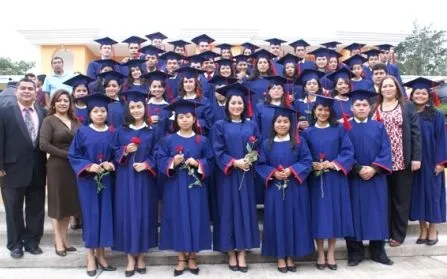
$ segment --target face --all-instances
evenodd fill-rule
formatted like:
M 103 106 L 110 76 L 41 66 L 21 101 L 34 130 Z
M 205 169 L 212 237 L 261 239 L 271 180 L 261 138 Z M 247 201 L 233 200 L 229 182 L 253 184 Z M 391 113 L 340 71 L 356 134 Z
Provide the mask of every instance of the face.
M 230 77 L 232 73 L 231 67 L 226 65 L 223 65 L 221 66 L 219 71 L 221 76 L 226 77 Z
M 291 63 L 287 63 L 285 67 L 285 70 L 286 76 L 291 77 L 293 77 L 295 75 L 296 71 L 295 64 Z
M 361 49 L 353 49 L 351 52 L 351 56 L 353 56 L 357 54 L 360 54 L 361 53 Z
M 371 110 L 371 108 L 369 102 L 366 100 L 356 100 L 353 104 L 351 108 L 352 112 L 353 112 L 354 116 L 360 120 L 363 120 L 367 118 Z
M 344 79 L 340 78 L 339 78 L 335 86 L 336 91 L 341 95 L 347 94 L 350 90 L 349 85 Z
M 270 48 L 270 52 L 275 55 L 278 56 L 279 56 L 281 51 L 280 46 L 281 45 L 271 45 Z
M 99 125 L 103 125 L 105 122 L 107 118 L 107 112 L 106 108 L 102 107 L 94 107 L 90 112 L 89 116 L 93 124 Z
M 244 61 L 242 61 L 236 64 L 236 68 L 238 72 L 247 72 L 248 68 L 248 63 Z
M 195 78 L 183 78 L 183 87 L 185 91 L 185 92 L 190 93 L 194 92 L 196 85 L 196 83 Z
M 131 75 L 133 79 L 138 79 L 140 78 L 142 73 L 141 74 L 141 70 L 137 67 L 132 67 L 131 70 Z
M 326 57 L 316 57 L 316 61 L 315 62 L 319 70 L 320 69 L 325 69 L 327 67 L 328 61 Z
M 158 48 L 161 49 L 163 48 L 162 40 L 160 39 L 153 39 L 152 41 L 152 45 L 153 45 Z
M 64 65 L 61 59 L 54 59 L 52 62 L 52 67 L 54 71 L 58 72 L 63 70 L 63 67 Z
M 305 58 L 306 52 L 305 53 L 305 48 L 303 47 L 297 47 L 295 50 L 295 55 L 300 58 L 302 59 Z
M 422 106 L 427 104 L 429 101 L 429 92 L 425 89 L 415 89 L 412 94 L 411 100 L 417 105 L 418 105 Z
M 387 53 L 379 53 L 379 59 L 381 63 L 386 63 L 387 61 L 388 56 Z
M 253 54 L 252 53 L 251 49 L 247 48 L 245 48 L 243 52 L 243 55 L 249 56 Z
M 232 96 L 230 100 L 229 99 L 228 110 L 231 116 L 240 117 L 242 114 L 244 110 L 244 102 L 241 96 Z
M 259 58 L 261 59 L 258 59 L 257 64 L 256 63 L 257 67 L 257 68 L 259 72 L 265 74 L 263 73 L 267 73 L 270 67 L 268 62 L 267 59 L 263 58 Z
M 143 102 L 139 101 L 138 102 L 130 101 L 128 105 L 130 114 L 135 120 L 141 120 L 144 118 L 145 114 L 145 106 Z
M 390 78 L 388 78 L 383 80 L 381 88 L 381 93 L 383 97 L 383 98 L 390 99 L 396 98 L 397 93 L 397 89 L 396 85 L 392 79 Z
M 288 134 L 290 130 L 291 124 L 291 123 L 288 117 L 282 116 L 278 116 L 275 121 L 274 124 L 274 130 L 276 134 L 280 136 L 284 136 Z
M 179 65 L 177 60 L 167 60 L 166 67 L 168 71 L 168 73 L 172 73 L 179 68 Z
M 315 115 L 318 121 L 323 123 L 328 121 L 330 115 L 330 111 L 329 107 L 321 105 L 318 105 L 315 110 Z
M 184 114 L 178 114 L 177 119 L 177 123 L 181 130 L 187 130 L 191 129 L 195 121 L 195 118 L 192 113 L 188 113 Z
M 68 112 L 70 105 L 70 101 L 69 97 L 65 94 L 63 94 L 59 96 L 55 103 L 55 111 L 60 114 L 65 114 Z
M 139 45 L 134 43 L 130 43 L 132 44 L 129 44 L 128 48 L 129 52 L 129 56 L 132 58 L 136 58 L 138 54 L 139 50 Z
M 356 77 L 361 77 L 362 73 L 363 73 L 363 69 L 362 65 L 356 64 L 358 65 L 354 65 L 352 69 L 352 70 Z
M 186 53 L 185 49 L 186 48 L 182 47 L 177 46 L 176 48 L 175 46 L 174 52 L 182 55 L 183 57 Z
M 268 93 L 272 100 L 280 100 L 284 93 L 283 87 L 280 85 L 275 85 L 273 86 L 272 86 Z
M 328 70 L 331 71 L 335 71 L 337 69 L 338 65 L 338 59 L 336 57 L 332 57 L 329 59 L 328 66 Z
M 86 86 L 82 84 L 83 85 L 79 85 L 74 89 L 73 96 L 76 99 L 83 97 L 87 95 L 88 95 L 88 90 Z
M 371 68 L 375 66 L 378 62 L 378 57 L 376 56 L 372 56 L 368 58 L 368 64 L 370 68 L 371 66 Z
M 36 97 L 36 91 L 35 84 L 32 82 L 21 82 L 17 85 L 16 92 L 17 100 L 22 104 L 30 105 L 35 101 Z
M 165 91 L 165 89 L 162 85 L 161 81 L 157 80 L 155 80 L 151 83 L 150 88 L 150 94 L 156 98 L 161 98 L 163 95 Z
M 202 62 L 202 70 L 207 71 L 205 72 L 211 73 L 215 71 L 215 66 L 214 61 L 210 60 L 209 60 Z
M 100 48 L 100 53 L 102 57 L 106 58 L 110 58 L 112 55 L 112 46 L 110 45 L 102 45 Z
M 385 78 L 386 74 L 387 73 L 383 70 L 382 69 L 378 70 L 375 70 L 373 73 L 372 79 L 374 84 L 377 86 L 379 86 L 384 78 Z
M 223 49 L 221 52 L 221 55 L 223 59 L 231 59 L 232 55 L 231 50 L 227 49 Z
M 318 92 L 319 88 L 318 81 L 314 79 L 310 79 L 312 80 L 307 81 L 304 88 L 306 92 L 314 94 Z
M 200 42 L 198 46 L 198 49 L 200 53 L 202 53 L 206 51 L 210 50 L 210 46 L 209 46 L 208 42 Z
M 113 80 L 110 80 L 105 88 L 105 92 L 107 96 L 113 99 L 117 99 L 116 98 L 120 89 L 120 87 L 117 81 Z
M 38 80 L 36 76 L 32 76 L 28 77 L 28 78 L 33 81 L 37 86 L 38 84 Z
M 226 98 L 225 96 L 221 94 L 216 91 L 215 94 L 216 99 L 220 102 L 222 103 L 224 102 Z M 216 89 L 218 89 L 222 87 L 224 87 L 224 85 L 222 86 L 216 86 Z
M 157 56 L 155 55 L 147 55 L 146 58 L 147 61 L 146 64 L 148 68 L 155 68 L 157 66 L 158 60 Z

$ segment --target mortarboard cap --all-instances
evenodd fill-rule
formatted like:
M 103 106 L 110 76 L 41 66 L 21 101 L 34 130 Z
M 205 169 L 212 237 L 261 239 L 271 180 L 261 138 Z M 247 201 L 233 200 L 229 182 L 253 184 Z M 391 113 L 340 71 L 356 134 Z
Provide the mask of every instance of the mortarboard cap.
M 195 109 L 200 106 L 202 106 L 202 104 L 191 100 L 186 100 L 182 98 L 181 98 L 170 104 L 164 108 L 165 110 L 174 111 L 176 115 L 180 114 L 184 114 L 191 113 L 195 114 Z
M 349 80 L 355 76 L 350 70 L 345 67 L 343 67 L 338 70 L 328 75 L 327 78 L 336 83 L 336 81 L 340 78 L 348 79 Z
M 233 45 L 225 43 L 223 43 L 216 46 L 217 47 L 221 49 L 221 50 L 225 49 L 232 50 L 230 49 L 234 46 Z
M 289 108 L 285 106 L 279 105 L 281 106 L 269 105 L 267 106 L 270 107 L 274 109 L 275 110 L 274 114 L 274 118 L 278 116 L 285 116 L 294 119 L 294 115 L 298 112 L 292 108 Z
M 234 95 L 243 97 L 247 97 L 252 93 L 249 89 L 237 82 L 217 89 L 215 90 L 222 95 L 227 97 L 228 98 Z
M 289 46 L 293 47 L 295 49 L 298 47 L 307 47 L 311 45 L 309 44 L 304 40 L 300 39 L 301 40 L 298 40 L 289 44 Z
M 331 49 L 335 49 L 337 46 L 337 45 L 341 44 L 340 42 L 336 41 L 333 41 L 329 42 L 319 44 L 327 48 Z
M 285 55 L 282 58 L 277 61 L 278 63 L 284 65 L 284 66 L 288 63 L 290 63 L 297 64 L 300 59 L 294 55 L 289 53 Z
M 361 55 L 357 54 L 343 61 L 344 63 L 348 65 L 352 68 L 355 65 L 361 65 L 367 61 L 367 59 Z
M 253 52 L 258 49 L 259 49 L 259 47 L 251 43 L 247 42 L 240 45 L 245 49 L 249 49 Z
M 187 66 L 180 68 L 175 71 L 177 73 L 181 75 L 185 78 L 195 78 L 200 74 L 205 72 L 202 70 L 197 69 Z
M 185 58 L 188 60 L 189 60 L 190 63 L 198 63 L 202 64 L 205 60 L 200 54 L 195 54 L 197 55 L 193 55 Z
M 121 42 L 131 44 L 133 43 L 138 44 L 144 43 L 143 42 L 147 41 L 146 39 L 136 36 L 131 36 Z
M 281 44 L 286 42 L 286 41 L 276 38 L 272 38 L 270 39 L 266 39 L 265 41 L 269 43 L 271 44 L 269 45 L 281 45 Z
M 365 54 L 368 58 L 376 56 L 379 56 L 380 52 L 381 53 L 383 52 L 377 49 L 372 49 L 364 52 L 362 53 Z
M 274 76 L 268 76 L 262 77 L 265 79 L 269 81 L 270 85 L 280 85 L 285 86 L 283 85 L 287 83 L 287 79 L 281 76 L 276 75 Z
M 104 81 L 107 82 L 111 80 L 115 80 L 119 83 L 117 84 L 121 84 L 122 79 L 126 78 L 126 76 L 119 72 L 115 71 L 109 71 L 107 72 L 99 73 L 98 76 L 104 78 Z
M 241 54 L 240 55 L 234 56 L 234 58 L 236 61 L 236 63 L 243 62 L 248 62 L 248 59 L 251 57 L 246 55 Z
M 307 81 L 314 79 L 319 80 L 325 75 L 325 73 L 317 70 L 309 69 L 304 69 L 303 71 L 298 77 L 296 81 L 296 84 L 305 85 Z
M 214 59 L 220 56 L 220 55 L 212 51 L 206 51 L 204 52 L 199 54 L 205 61 L 208 60 L 213 60 L 214 62 Z
M 175 40 L 177 41 L 172 41 L 168 43 L 174 46 L 174 48 L 177 47 L 185 47 L 187 45 L 192 44 L 183 40 Z
M 390 51 L 394 46 L 390 44 L 380 44 L 375 46 L 377 47 L 377 48 L 382 51 Z
M 214 75 L 208 82 L 217 86 L 227 85 L 238 82 L 236 78 L 229 77 L 225 77 L 218 75 Z
M 421 77 L 419 77 L 415 79 L 410 81 L 403 84 L 406 88 L 407 87 L 414 89 L 427 89 L 427 90 L 429 93 L 431 88 L 439 86 L 441 83 L 428 79 Z
M 158 39 L 163 40 L 168 39 L 166 38 L 168 37 L 163 34 L 159 32 L 154 32 L 156 33 L 149 34 L 144 36 L 146 37 L 150 40 L 152 41 L 153 40 Z
M 202 42 L 207 42 L 209 44 L 213 43 L 215 40 L 207 35 L 205 34 L 201 34 L 203 35 L 200 35 L 196 37 L 191 40 L 193 42 L 197 45 L 198 45 Z
M 94 40 L 94 41 L 101 45 L 113 45 L 118 43 L 118 42 L 108 37 L 103 37 L 105 38 L 101 38 Z
M 132 102 L 137 102 L 141 101 L 141 102 L 145 103 L 145 101 L 148 96 L 147 92 L 143 91 L 141 88 L 137 87 L 131 87 L 130 89 L 126 91 L 121 93 L 122 97 L 123 95 L 125 99 L 127 102 L 134 101 Z
M 354 50 L 359 49 L 359 50 L 365 46 L 365 44 L 355 43 L 351 43 L 351 44 L 343 48 L 343 49 L 348 50 L 352 52 Z
M 129 67 L 141 67 L 142 64 L 146 62 L 145 60 L 141 59 L 131 59 L 126 62 L 122 64 L 121 65 Z
M 79 100 L 83 101 L 86 103 L 88 110 L 92 110 L 95 107 L 104 107 L 107 111 L 108 105 L 109 103 L 113 102 L 113 99 L 110 98 L 103 94 L 97 93 L 98 94 L 93 94 L 82 97 L 77 100 Z
M 221 59 L 215 62 L 219 64 L 219 66 L 225 65 L 223 66 L 230 66 L 230 68 L 233 64 L 235 62 L 231 59 Z
M 116 66 L 122 65 L 120 63 L 112 59 L 99 59 L 94 61 L 95 62 L 99 63 L 101 66 L 102 67 L 108 66 L 114 68 Z
M 314 96 L 316 97 L 315 106 L 322 105 L 328 107 L 332 107 L 334 103 L 334 98 L 317 94 L 308 93 L 308 95 Z
M 168 60 L 180 60 L 184 58 L 183 56 L 179 54 L 172 51 L 169 51 L 165 53 L 161 55 L 160 54 L 160 58 L 167 61 Z
M 252 58 L 253 57 L 258 60 L 258 59 L 263 58 L 267 58 L 265 59 L 270 60 L 276 57 L 275 55 L 268 51 L 264 49 L 261 49 L 252 54 Z
M 169 78 L 171 75 L 168 74 L 164 72 L 157 70 L 145 74 L 140 77 L 148 80 L 150 84 L 153 80 L 163 81 Z
M 351 97 L 352 102 L 356 101 L 357 100 L 368 100 L 368 101 L 373 97 L 377 96 L 377 93 L 375 92 L 363 89 L 357 89 L 359 90 L 354 90 L 348 93 L 347 96 L 349 96 L 350 99 Z
M 141 48 L 140 52 L 144 53 L 146 55 L 156 55 L 160 54 L 164 52 L 164 50 L 158 48 L 152 45 L 148 45 Z
M 74 88 L 79 85 L 83 85 L 87 86 L 89 83 L 93 81 L 93 79 L 89 77 L 82 74 L 79 74 L 63 82 L 65 84 L 70 86 Z

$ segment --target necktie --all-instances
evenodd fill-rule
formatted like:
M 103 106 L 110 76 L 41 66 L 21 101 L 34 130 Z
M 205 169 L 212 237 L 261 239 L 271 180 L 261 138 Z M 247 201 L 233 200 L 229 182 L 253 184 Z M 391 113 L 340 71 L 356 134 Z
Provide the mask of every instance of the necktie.
M 32 108 L 24 108 L 24 121 L 28 131 L 30 137 L 33 143 L 34 146 L 35 142 L 36 136 L 35 130 L 36 132 L 36 128 L 32 119 L 31 114 Z

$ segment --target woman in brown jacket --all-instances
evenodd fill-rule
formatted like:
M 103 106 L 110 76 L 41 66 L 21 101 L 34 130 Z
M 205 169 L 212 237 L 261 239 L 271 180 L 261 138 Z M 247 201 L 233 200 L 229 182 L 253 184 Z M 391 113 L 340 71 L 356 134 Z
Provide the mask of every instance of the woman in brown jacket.
M 75 116 L 72 102 L 70 94 L 64 90 L 59 90 L 55 92 L 51 102 L 48 115 L 43 121 L 40 136 L 40 149 L 50 155 L 47 164 L 48 209 L 48 215 L 52 220 L 53 229 L 55 234 L 55 251 L 58 256 L 66 256 L 67 252 L 77 251 L 68 244 L 67 234 L 70 216 L 78 216 L 80 212 L 75 174 L 72 169 L 67 158 L 68 150 L 76 130 L 78 129 L 80 125 Z

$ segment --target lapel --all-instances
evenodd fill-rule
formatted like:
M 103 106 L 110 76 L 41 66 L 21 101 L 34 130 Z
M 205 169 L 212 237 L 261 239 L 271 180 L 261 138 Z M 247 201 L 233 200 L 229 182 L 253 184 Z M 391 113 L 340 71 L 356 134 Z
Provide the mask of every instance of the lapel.
M 25 123 L 24 122 L 22 114 L 18 105 L 19 104 L 14 104 L 13 107 L 14 112 L 17 123 L 23 135 L 30 144 L 32 144 L 32 141 L 30 137 Z

